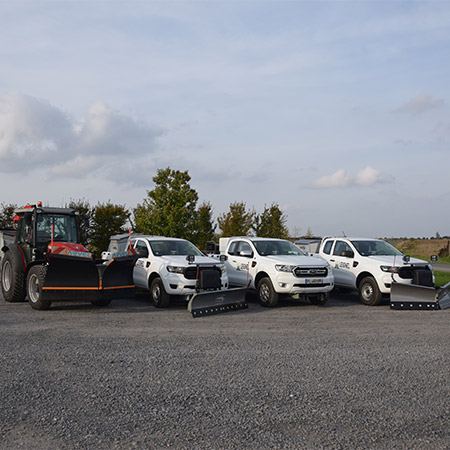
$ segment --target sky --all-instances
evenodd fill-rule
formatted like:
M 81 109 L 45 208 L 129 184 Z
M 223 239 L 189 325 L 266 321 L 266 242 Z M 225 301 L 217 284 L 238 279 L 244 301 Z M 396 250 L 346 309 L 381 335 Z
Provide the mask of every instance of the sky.
M 229 210 L 230 203 L 241 202 L 258 213 L 275 202 L 283 209 L 291 235 L 340 235 L 368 237 L 427 237 L 450 234 L 450 1 L 299 1 L 227 0 L 142 1 L 0 0 L 0 203 L 24 205 L 41 201 L 52 206 L 63 206 L 71 200 L 86 199 L 93 205 L 109 201 L 132 208 L 145 199 L 158 169 L 187 170 L 201 202 L 211 202 L 215 217 Z

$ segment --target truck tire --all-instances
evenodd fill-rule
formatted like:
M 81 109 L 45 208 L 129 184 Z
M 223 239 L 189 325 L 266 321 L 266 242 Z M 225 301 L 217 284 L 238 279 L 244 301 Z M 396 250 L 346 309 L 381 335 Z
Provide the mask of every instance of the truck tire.
M 14 259 L 14 255 L 10 251 L 6 251 L 2 260 L 1 275 L 1 283 L 3 298 L 8 302 L 20 302 L 25 300 L 26 296 L 25 279 L 25 273 L 17 269 Z
M 32 308 L 38 310 L 46 310 L 50 309 L 51 301 L 42 299 L 42 288 L 44 284 L 47 270 L 45 266 L 40 265 L 36 265 L 31 268 L 28 273 L 27 280 L 27 290 L 28 300 Z
M 166 293 L 164 286 L 160 278 L 158 277 L 151 282 L 150 291 L 153 302 L 155 307 L 160 308 L 167 307 L 170 302 L 170 295 Z
M 329 297 L 328 293 L 321 293 L 323 294 L 313 295 L 309 296 L 309 300 L 311 304 L 321 306 L 325 305 L 327 302 Z
M 379 305 L 382 299 L 382 295 L 378 287 L 376 280 L 372 277 L 369 276 L 362 279 L 359 285 L 359 293 L 361 302 L 366 305 L 370 306 L 374 306 Z
M 260 302 L 262 306 L 269 307 L 274 307 L 278 304 L 279 296 L 275 291 L 272 284 L 270 278 L 266 277 L 260 280 L 257 287 L 257 297 Z

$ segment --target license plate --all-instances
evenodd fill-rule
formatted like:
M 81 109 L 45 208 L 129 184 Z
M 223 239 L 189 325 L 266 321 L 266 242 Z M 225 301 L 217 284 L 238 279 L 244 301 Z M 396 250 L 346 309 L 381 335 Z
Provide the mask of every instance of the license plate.
M 305 282 L 305 284 L 323 284 L 323 280 L 321 279 L 306 279 Z

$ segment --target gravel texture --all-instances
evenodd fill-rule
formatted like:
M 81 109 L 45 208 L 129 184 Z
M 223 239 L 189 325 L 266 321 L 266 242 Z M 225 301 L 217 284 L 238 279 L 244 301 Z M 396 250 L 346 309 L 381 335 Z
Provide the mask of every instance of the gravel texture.
M 114 301 L 108 308 L 98 308 L 86 303 L 54 303 L 49 311 L 34 311 L 27 303 L 9 304 L 0 299 L 0 449 L 130 449 L 134 448 L 215 449 L 449 449 L 449 311 L 392 311 L 386 303 L 377 307 L 362 306 L 354 294 L 335 294 L 325 307 L 314 306 L 301 301 L 285 300 L 276 309 L 265 309 L 251 301 L 249 310 L 193 319 L 181 302 L 163 310 L 154 309 L 145 295 L 140 294 L 133 300 Z

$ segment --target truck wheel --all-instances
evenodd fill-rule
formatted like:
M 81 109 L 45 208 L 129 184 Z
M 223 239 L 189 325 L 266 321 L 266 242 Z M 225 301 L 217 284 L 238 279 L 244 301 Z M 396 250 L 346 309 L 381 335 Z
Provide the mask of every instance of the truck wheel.
M 155 278 L 151 284 L 150 291 L 153 302 L 155 307 L 159 308 L 168 307 L 170 300 L 170 295 L 166 293 L 165 289 L 162 282 L 160 278 Z
M 269 307 L 273 307 L 278 304 L 279 296 L 275 291 L 272 284 L 271 280 L 267 277 L 262 278 L 258 284 L 257 291 L 257 296 L 262 306 Z
M 322 293 L 322 294 L 311 296 L 309 296 L 309 300 L 311 304 L 321 306 L 326 304 L 329 298 L 328 293 Z
M 27 288 L 28 300 L 32 308 L 38 310 L 46 310 L 50 309 L 51 301 L 42 299 L 42 288 L 44 283 L 47 270 L 46 266 L 36 265 L 31 268 L 28 273 L 27 280 Z
M 13 254 L 8 250 L 4 255 L 2 262 L 1 273 L 1 282 L 3 298 L 8 302 L 17 302 L 24 301 L 26 296 L 25 281 L 25 273 L 17 269 L 15 263 Z
M 363 304 L 370 306 L 375 306 L 379 304 L 382 299 L 382 295 L 374 278 L 372 277 L 366 277 L 359 283 L 359 289 L 360 299 Z

